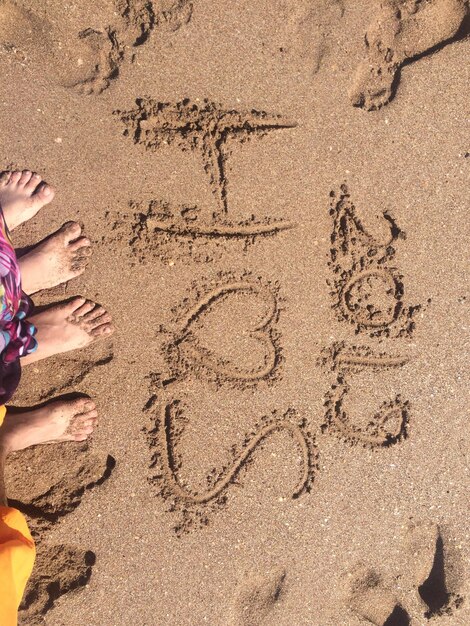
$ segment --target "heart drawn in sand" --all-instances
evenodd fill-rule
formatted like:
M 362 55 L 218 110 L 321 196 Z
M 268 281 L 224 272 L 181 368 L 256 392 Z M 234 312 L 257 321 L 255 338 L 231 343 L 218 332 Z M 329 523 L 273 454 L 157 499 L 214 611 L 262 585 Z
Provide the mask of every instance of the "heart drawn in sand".
M 278 352 L 274 342 L 272 324 L 275 320 L 278 312 L 277 300 L 272 291 L 255 283 L 242 281 L 228 283 L 216 288 L 208 293 L 186 314 L 177 342 L 179 355 L 226 378 L 247 381 L 259 380 L 270 375 L 278 363 Z

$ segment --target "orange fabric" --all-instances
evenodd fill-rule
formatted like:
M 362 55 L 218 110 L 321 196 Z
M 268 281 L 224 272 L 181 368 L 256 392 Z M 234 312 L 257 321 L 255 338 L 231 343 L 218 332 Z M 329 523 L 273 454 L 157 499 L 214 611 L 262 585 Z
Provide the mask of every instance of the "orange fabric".
M 7 410 L 6 406 L 2 405 L 1 407 L 0 405 L 0 426 L 2 425 L 6 414 Z
M 33 568 L 35 557 L 35 546 L 24 517 L 18 510 L 7 507 L 0 507 L 0 626 L 17 626 L 18 610 L 28 580 Z

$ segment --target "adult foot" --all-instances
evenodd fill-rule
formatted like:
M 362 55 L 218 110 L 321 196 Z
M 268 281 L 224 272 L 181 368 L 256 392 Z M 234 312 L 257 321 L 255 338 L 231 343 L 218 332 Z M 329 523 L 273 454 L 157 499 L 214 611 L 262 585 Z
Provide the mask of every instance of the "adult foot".
M 41 176 L 28 170 L 21 171 L 3 172 L 0 176 L 0 205 L 3 211 L 4 217 L 9 230 L 12 230 L 24 222 L 34 217 L 42 207 L 52 201 L 55 193 L 54 189 L 43 181 Z
M 28 294 L 32 294 L 38 291 L 51 288 L 81 275 L 85 270 L 91 252 L 91 241 L 85 237 L 81 236 L 81 226 L 75 222 L 67 222 L 57 231 L 40 242 L 24 255 L 18 259 L 21 275 L 23 290 Z
M 84 441 L 92 433 L 97 421 L 98 415 L 95 403 L 87 398 L 80 398 L 71 401 L 55 400 L 39 408 L 30 409 L 23 411 L 14 411 L 8 410 L 0 430 L 0 446 L 5 454 L 35 445 L 48 443 L 68 441 Z
M 37 329 L 36 339 L 38 343 L 38 347 L 36 351 L 22 358 L 22 364 L 26 365 L 57 354 L 85 347 L 98 339 L 108 337 L 113 333 L 114 329 L 111 323 L 111 317 L 103 307 L 81 297 L 77 297 L 66 302 L 53 305 L 41 312 L 27 318 Z

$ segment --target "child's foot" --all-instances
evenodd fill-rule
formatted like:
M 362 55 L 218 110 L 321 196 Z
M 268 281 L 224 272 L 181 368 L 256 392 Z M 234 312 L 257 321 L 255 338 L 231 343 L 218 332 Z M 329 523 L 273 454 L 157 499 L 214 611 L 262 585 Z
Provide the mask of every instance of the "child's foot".
M 28 409 L 22 412 L 12 412 L 8 410 L 0 430 L 0 447 L 6 454 L 39 444 L 68 441 L 84 441 L 92 433 L 97 421 L 98 414 L 94 402 L 87 398 L 82 398 L 71 401 L 55 400 L 39 408 Z
M 51 288 L 81 275 L 85 270 L 91 251 L 91 242 L 85 237 L 81 236 L 81 226 L 75 222 L 67 222 L 57 231 L 40 242 L 18 260 L 20 268 L 23 290 L 28 294 L 32 294 L 38 291 Z
M 81 297 L 77 297 L 67 302 L 56 304 L 39 313 L 27 318 L 37 329 L 36 339 L 38 343 L 38 347 L 36 351 L 22 358 L 22 364 L 26 365 L 54 355 L 85 347 L 98 339 L 108 337 L 115 331 L 111 323 L 111 316 L 103 307 Z
M 45 183 L 39 175 L 30 171 L 26 170 L 24 171 L 3 172 L 0 176 L 0 205 L 3 211 L 4 217 L 9 230 L 12 230 L 24 222 L 34 217 L 42 207 L 52 201 L 55 193 L 54 189 Z

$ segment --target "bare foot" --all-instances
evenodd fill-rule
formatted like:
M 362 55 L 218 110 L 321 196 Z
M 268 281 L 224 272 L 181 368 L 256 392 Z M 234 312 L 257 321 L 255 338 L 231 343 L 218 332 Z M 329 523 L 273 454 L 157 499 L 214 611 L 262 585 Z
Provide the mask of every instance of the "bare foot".
M 57 231 L 40 242 L 18 260 L 20 268 L 23 289 L 28 295 L 44 289 L 48 289 L 77 277 L 83 273 L 88 262 L 88 258 L 91 254 L 91 242 L 85 237 L 81 236 L 81 226 L 75 222 L 67 222 Z
M 39 175 L 28 170 L 23 171 L 3 172 L 0 176 L 0 204 L 9 230 L 12 230 L 24 222 L 34 217 L 42 207 L 52 201 L 55 193 L 53 188 L 45 183 Z
M 111 323 L 111 317 L 103 307 L 81 297 L 77 297 L 67 302 L 56 304 L 39 313 L 27 318 L 37 329 L 36 339 L 38 343 L 38 347 L 36 351 L 22 358 L 22 364 L 26 365 L 57 354 L 85 347 L 98 339 L 108 337 L 115 331 Z
M 84 441 L 92 433 L 97 421 L 98 413 L 94 402 L 87 398 L 82 398 L 71 401 L 55 400 L 39 408 L 28 409 L 22 412 L 12 412 L 8 411 L 0 428 L 0 447 L 6 454 L 39 444 L 68 441 Z

